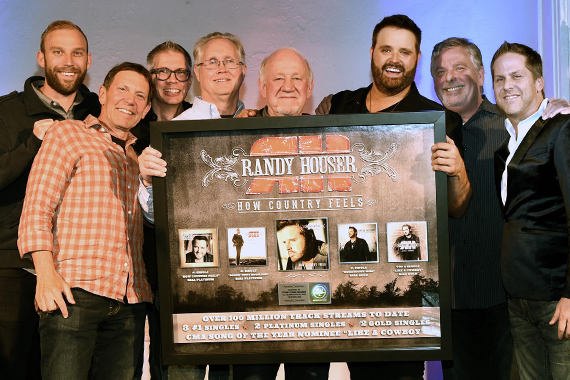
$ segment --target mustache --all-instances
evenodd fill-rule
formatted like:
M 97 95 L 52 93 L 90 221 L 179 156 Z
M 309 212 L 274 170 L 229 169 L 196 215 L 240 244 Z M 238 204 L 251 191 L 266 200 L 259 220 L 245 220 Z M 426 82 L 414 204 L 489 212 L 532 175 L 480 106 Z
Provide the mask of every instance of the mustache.
M 403 64 L 399 63 L 395 62 L 397 63 L 385 63 L 382 67 L 382 71 L 383 71 L 389 68 L 394 68 L 400 70 L 401 72 L 405 72 L 405 68 L 404 68 Z
M 58 72 L 63 72 L 80 73 L 81 71 L 78 66 L 72 65 L 63 65 L 65 66 L 57 67 L 56 66 L 55 71 Z

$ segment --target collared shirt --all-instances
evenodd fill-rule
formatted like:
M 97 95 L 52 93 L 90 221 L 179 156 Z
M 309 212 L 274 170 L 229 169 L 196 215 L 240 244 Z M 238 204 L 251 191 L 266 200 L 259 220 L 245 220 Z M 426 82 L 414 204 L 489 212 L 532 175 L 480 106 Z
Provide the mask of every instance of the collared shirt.
M 457 113 L 447 110 L 439 104 L 421 95 L 418 90 L 414 82 L 412 82 L 409 91 L 402 100 L 379 112 L 413 112 L 434 110 L 441 111 L 445 111 L 446 117 L 446 133 L 456 144 L 458 148 L 462 151 L 461 141 L 462 141 L 461 131 L 462 119 Z M 373 84 L 368 85 L 370 86 L 351 91 L 347 90 L 335 94 L 331 100 L 331 105 L 330 114 L 340 114 L 369 113 L 366 103 L 366 97 L 372 88 Z
M 98 119 L 89 116 L 83 121 L 63 121 L 50 129 L 33 164 L 28 182 L 19 231 L 18 247 L 21 257 L 37 251 L 52 251 L 55 269 L 71 287 L 77 287 L 97 295 L 131 303 L 152 301 L 152 295 L 146 276 L 142 253 L 142 217 L 137 198 L 139 169 L 136 154 L 132 148 L 135 139 L 130 133 L 126 145 L 126 150 L 113 142 L 107 128 L 101 127 Z
M 518 135 L 508 117 L 505 121 L 505 127 L 510 136 L 508 144 L 509 155 L 507 158 L 504 171 L 502 175 L 501 184 L 501 199 L 504 206 L 507 197 L 508 165 L 516 151 L 528 132 L 534 124 L 540 117 L 544 111 L 549 100 L 546 97 L 541 103 L 537 111 L 526 119 L 520 122 L 517 127 Z
M 65 119 L 74 119 L 74 107 L 79 104 L 83 101 L 83 97 L 81 93 L 77 90 L 74 101 L 68 111 L 65 111 L 61 105 L 57 102 L 51 99 L 39 89 L 44 86 L 46 80 L 39 80 L 32 83 L 32 87 L 34 91 L 41 100 L 52 110 L 60 115 Z
M 185 111 L 172 120 L 191 120 L 214 119 L 222 118 L 221 117 L 217 108 L 216 105 L 202 100 L 201 97 L 195 97 L 194 102 L 191 108 Z M 241 112 L 244 108 L 244 103 L 240 100 L 238 100 L 237 109 L 234 115 L 234 117 Z
M 462 126 L 462 132 L 464 151 L 463 159 L 473 191 L 473 194 L 466 212 L 459 219 L 449 217 L 450 254 L 452 262 L 452 277 L 454 286 L 452 288 L 452 309 L 484 309 L 493 307 L 506 302 L 506 294 L 503 287 L 500 269 L 501 243 L 504 224 L 502 216 L 500 202 L 496 192 L 494 172 L 494 153 L 508 135 L 505 129 L 505 118 L 484 95 L 483 100 L 476 113 Z
M 185 111 L 172 120 L 192 120 L 219 119 L 221 117 L 215 105 L 202 100 L 201 97 L 195 97 L 194 102 L 191 108 Z M 151 187 L 145 187 L 141 179 L 139 186 L 138 194 L 140 203 L 144 211 L 144 216 L 150 223 L 154 223 L 153 193 Z M 244 108 L 244 103 L 240 100 L 238 100 L 237 109 L 234 117 L 238 115 Z

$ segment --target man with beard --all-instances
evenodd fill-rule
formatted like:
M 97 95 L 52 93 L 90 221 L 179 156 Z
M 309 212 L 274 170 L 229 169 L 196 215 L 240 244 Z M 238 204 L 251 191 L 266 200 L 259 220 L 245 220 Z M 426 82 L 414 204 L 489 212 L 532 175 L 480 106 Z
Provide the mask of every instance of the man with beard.
M 186 263 L 197 263 L 214 262 L 212 253 L 208 253 L 209 241 L 207 237 L 200 235 L 196 235 L 192 240 L 191 244 L 192 248 L 186 255 Z
M 309 62 L 303 54 L 292 48 L 282 48 L 268 56 L 261 62 L 258 84 L 261 96 L 267 100 L 267 106 L 257 112 L 257 117 L 268 117 L 297 116 L 301 115 L 307 101 L 311 96 L 314 84 L 313 75 Z M 303 256 L 307 242 L 316 248 L 318 244 L 313 231 L 308 229 L 301 221 L 281 221 L 277 229 L 284 233 L 288 233 L 290 250 L 286 251 L 300 264 L 299 258 Z M 327 380 L 329 376 L 330 363 L 284 363 L 285 379 L 306 380 Z M 233 380 L 275 380 L 281 363 L 266 363 L 264 364 L 234 364 Z M 312 259 L 311 268 L 316 261 L 328 265 L 327 256 L 317 255 Z M 303 247 L 298 249 L 301 255 L 295 255 L 293 245 Z M 289 264 L 292 269 L 293 263 L 290 257 Z M 292 242 L 290 238 L 295 239 L 296 244 Z M 241 117 L 247 116 L 242 113 Z
M 384 18 L 374 29 L 370 51 L 373 82 L 370 86 L 353 91 L 343 91 L 332 96 L 329 114 L 354 113 L 397 112 L 412 112 L 432 110 L 445 110 L 442 106 L 420 95 L 414 82 L 415 73 L 420 56 L 421 31 L 417 25 L 405 15 L 393 15 Z M 461 148 L 461 116 L 446 110 L 447 142 L 435 144 L 432 148 L 432 168 L 446 173 L 448 177 L 448 208 L 450 216 L 459 217 L 466 211 L 472 192 L 460 152 Z M 423 362 L 379 363 L 348 363 L 352 380 L 369 379 L 382 372 L 384 379 L 395 379 L 404 378 L 421 379 L 423 375 Z M 317 113 L 327 113 L 326 97 L 317 110 Z
M 394 15 L 386 17 L 374 27 L 370 52 L 373 83 L 367 87 L 353 91 L 347 90 L 335 94 L 330 101 L 329 114 L 358 113 L 435 111 L 446 111 L 446 126 L 447 142 L 437 144 L 432 147 L 432 168 L 446 173 L 448 177 L 448 204 L 449 216 L 460 217 L 467 207 L 472 191 L 460 153 L 461 148 L 461 119 L 458 114 L 446 110 L 440 105 L 420 95 L 414 82 L 415 73 L 420 56 L 421 31 L 417 25 L 405 15 Z M 329 106 L 326 97 L 316 111 L 318 113 L 326 113 Z
M 377 259 L 372 257 L 367 241 L 363 239 L 357 237 L 358 232 L 356 228 L 351 225 L 348 229 L 348 235 L 350 239 L 343 248 L 340 253 L 340 262 L 356 262 L 373 261 Z
M 321 270 L 328 269 L 328 255 L 326 251 L 323 247 L 325 247 L 324 242 L 317 239 L 313 230 L 308 227 L 308 221 L 304 220 L 285 220 L 278 223 L 277 230 L 278 238 L 281 243 L 279 248 L 283 247 L 286 251 L 288 257 L 285 270 Z M 281 252 L 282 257 L 285 252 Z
M 70 119 L 83 119 L 89 115 L 99 116 L 100 106 L 97 95 L 91 92 L 82 84 L 91 62 L 87 39 L 79 27 L 68 21 L 55 21 L 50 24 L 41 36 L 40 50 L 37 54 L 38 65 L 45 68 L 45 77 L 30 77 L 25 83 L 23 92 L 14 92 L 0 98 L 0 197 L 3 201 L 0 207 L 0 217 L 3 221 L 0 228 L 0 337 L 0 379 L 39 379 L 40 354 L 38 328 L 39 317 L 34 308 L 36 277 L 22 268 L 33 268 L 32 261 L 19 258 L 16 242 L 18 229 L 30 167 L 48 129 L 59 120 Z
M 302 114 L 306 102 L 311 96 L 314 85 L 313 74 L 308 61 L 301 53 L 292 48 L 283 48 L 276 51 L 264 59 L 260 67 L 260 72 L 258 80 L 258 84 L 261 96 L 267 101 L 267 106 L 257 112 L 257 116 L 265 117 L 268 116 L 298 116 Z
M 406 223 L 402 227 L 403 235 L 399 236 L 396 240 L 393 246 L 396 256 L 402 261 L 419 260 L 421 259 L 420 244 L 420 238 L 412 233 L 412 227 Z

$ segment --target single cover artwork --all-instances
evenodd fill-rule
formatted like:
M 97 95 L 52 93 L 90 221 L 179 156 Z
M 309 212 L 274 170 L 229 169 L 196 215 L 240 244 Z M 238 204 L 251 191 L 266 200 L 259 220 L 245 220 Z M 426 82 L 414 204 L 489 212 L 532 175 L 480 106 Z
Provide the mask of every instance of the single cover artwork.
M 338 243 L 339 261 L 342 263 L 351 263 L 378 262 L 378 235 L 376 223 L 354 223 L 350 224 L 338 224 Z
M 217 229 L 179 229 L 180 256 L 180 268 L 206 267 L 212 267 L 219 266 L 219 255 Z
M 229 266 L 261 266 L 267 264 L 266 235 L 266 231 L 264 227 L 256 227 L 250 228 L 243 227 L 239 228 L 228 228 L 228 248 Z
M 388 251 L 388 262 L 414 261 L 428 261 L 427 236 L 427 223 L 424 221 L 414 221 L 412 222 L 397 222 L 387 223 Z
M 327 218 L 315 218 L 312 219 L 276 220 L 276 231 L 278 251 L 278 269 L 282 271 L 313 270 L 329 270 L 328 231 L 328 223 Z

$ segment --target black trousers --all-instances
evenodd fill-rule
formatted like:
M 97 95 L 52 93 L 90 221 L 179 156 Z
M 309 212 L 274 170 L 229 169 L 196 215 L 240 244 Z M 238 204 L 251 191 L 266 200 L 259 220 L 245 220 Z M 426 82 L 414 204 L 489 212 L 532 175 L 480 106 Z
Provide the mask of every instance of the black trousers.
M 511 369 L 513 357 L 513 339 L 511 333 L 507 302 L 485 309 L 468 309 L 452 310 L 452 332 L 453 360 L 442 362 L 443 375 L 445 380 L 474 380 L 486 379 L 509 380 L 511 375 Z
M 329 376 L 330 363 L 285 363 L 285 380 L 327 380 Z M 280 363 L 274 364 L 233 364 L 233 380 L 275 380 L 280 366 Z
M 401 361 L 399 362 L 348 362 L 347 365 L 349 369 L 351 380 L 422 380 L 424 373 L 424 361 Z
M 7 380 L 24 380 L 41 379 L 40 370 L 40 349 L 38 328 L 39 316 L 35 310 L 34 304 L 36 284 L 36 276 L 22 269 L 0 269 L 0 379 Z

